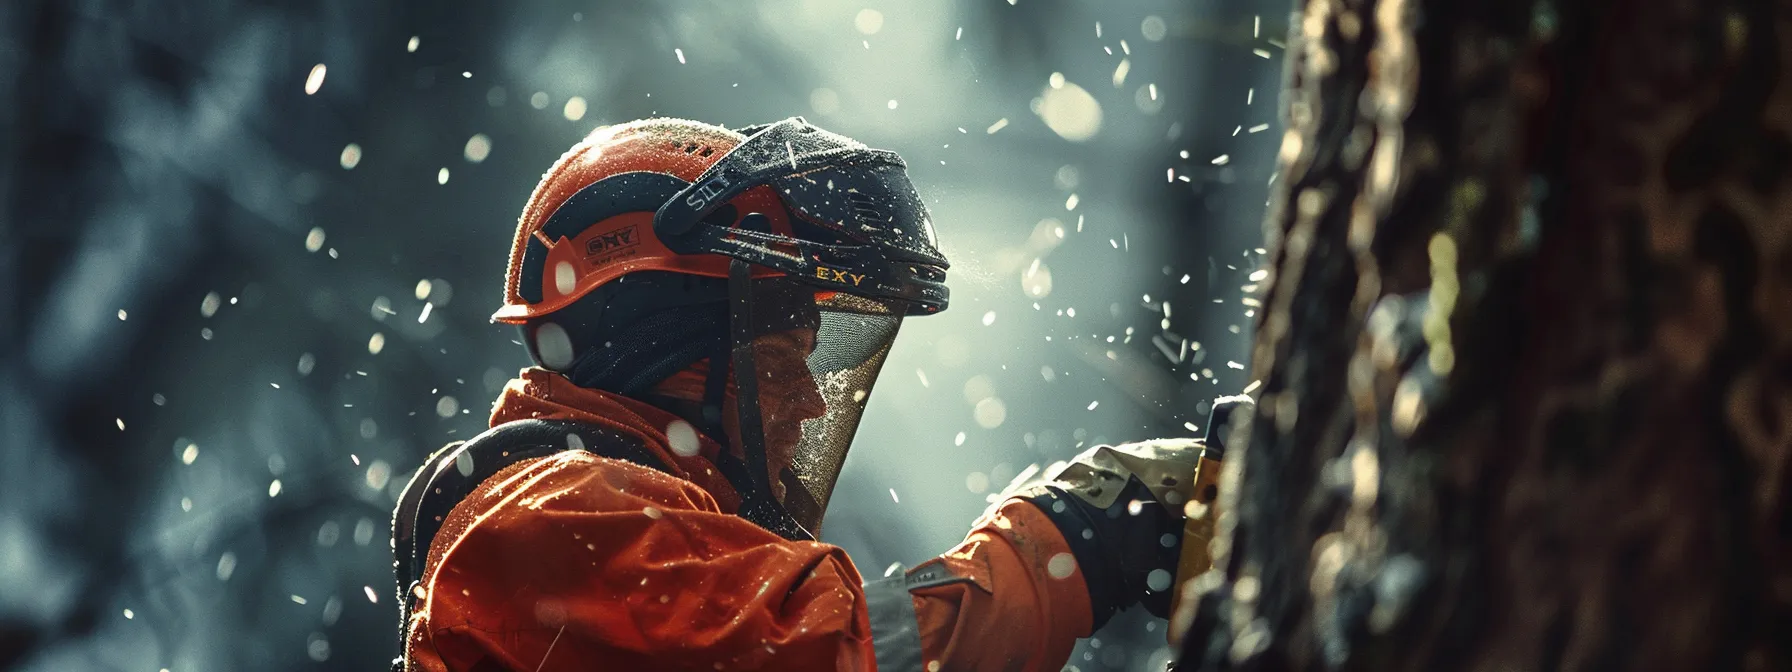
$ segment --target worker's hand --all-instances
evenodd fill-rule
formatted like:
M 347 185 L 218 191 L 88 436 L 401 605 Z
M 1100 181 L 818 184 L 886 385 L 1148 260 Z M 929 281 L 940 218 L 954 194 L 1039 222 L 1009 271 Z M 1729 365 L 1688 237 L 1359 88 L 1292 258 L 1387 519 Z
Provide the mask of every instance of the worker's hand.
M 1024 498 L 1043 510 L 1063 534 L 1086 581 L 1096 629 L 1116 612 L 1140 601 L 1156 616 L 1167 617 L 1183 538 L 1184 505 L 1193 495 L 1194 478 L 1203 447 L 1196 439 L 1163 439 L 1144 442 L 1091 448 L 1067 463 L 1055 464 L 1039 478 L 1018 483 L 1003 499 Z

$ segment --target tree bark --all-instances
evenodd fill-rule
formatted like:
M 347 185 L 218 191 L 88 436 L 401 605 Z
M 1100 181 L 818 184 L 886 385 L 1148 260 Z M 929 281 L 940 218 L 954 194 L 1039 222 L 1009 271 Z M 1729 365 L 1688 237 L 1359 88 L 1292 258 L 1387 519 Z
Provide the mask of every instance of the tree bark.
M 1183 652 L 1182 669 L 1573 670 L 1792 670 L 1792 498 L 1792 187 L 1792 3 L 1763 0 L 1301 0 L 1292 28 L 1278 188 L 1265 226 L 1274 264 L 1258 326 L 1252 368 L 1262 377 L 1256 415 L 1231 437 L 1214 571 L 1194 580 L 1200 605 Z

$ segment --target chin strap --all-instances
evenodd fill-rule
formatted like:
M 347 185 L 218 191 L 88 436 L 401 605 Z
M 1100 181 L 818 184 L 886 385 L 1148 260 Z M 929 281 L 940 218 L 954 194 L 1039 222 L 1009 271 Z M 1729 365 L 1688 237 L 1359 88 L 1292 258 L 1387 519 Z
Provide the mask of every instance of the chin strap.
M 735 373 L 737 417 L 739 437 L 748 466 L 753 468 L 754 487 L 769 492 L 763 428 L 757 389 L 758 377 L 753 348 L 754 326 L 749 263 L 738 259 L 731 261 L 729 281 L 731 310 L 729 319 L 732 345 L 732 362 Z
M 731 350 L 729 337 L 725 334 L 717 341 L 718 347 L 708 358 L 708 370 L 705 383 L 705 391 L 699 414 L 699 429 L 704 432 L 720 446 L 730 446 L 730 441 L 726 433 L 722 406 L 725 400 L 728 374 L 731 368 L 730 357 Z
M 717 466 L 739 492 L 742 499 L 739 515 L 782 537 L 792 540 L 814 540 L 814 535 L 797 522 L 776 499 L 770 487 L 757 383 L 758 379 L 753 353 L 754 327 L 750 273 L 751 264 L 737 259 L 731 262 L 729 279 L 730 305 L 731 358 L 735 381 L 739 442 L 744 462 L 725 449 L 718 455 Z M 714 371 L 722 368 L 712 358 L 710 388 L 715 389 Z

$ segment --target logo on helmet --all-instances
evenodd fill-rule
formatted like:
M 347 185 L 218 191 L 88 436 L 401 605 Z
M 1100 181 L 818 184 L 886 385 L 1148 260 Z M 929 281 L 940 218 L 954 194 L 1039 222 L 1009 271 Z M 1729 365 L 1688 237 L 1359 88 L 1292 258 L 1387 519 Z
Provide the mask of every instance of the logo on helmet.
M 815 277 L 844 284 L 849 283 L 856 287 L 860 285 L 866 276 L 862 274 L 854 274 L 842 269 L 836 269 L 824 267 L 816 267 Z
M 724 194 L 726 190 L 731 184 L 726 175 L 722 174 L 714 177 L 698 186 L 697 191 L 686 198 L 686 205 L 695 210 L 702 210 L 714 199 Z
M 600 254 L 633 246 L 639 243 L 635 225 L 630 225 L 611 232 L 597 234 L 586 242 L 587 256 Z

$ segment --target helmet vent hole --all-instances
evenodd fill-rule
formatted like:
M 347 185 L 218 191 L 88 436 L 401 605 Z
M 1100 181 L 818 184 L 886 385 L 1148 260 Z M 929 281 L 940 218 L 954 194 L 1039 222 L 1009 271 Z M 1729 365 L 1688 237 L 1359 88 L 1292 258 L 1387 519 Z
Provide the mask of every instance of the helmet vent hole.
M 873 199 L 867 195 L 860 193 L 847 193 L 847 200 L 857 219 L 862 222 L 869 223 L 886 221 L 887 219 L 882 213 Z
M 715 151 L 713 147 L 703 147 L 699 155 L 699 156 L 707 158 L 713 155 Z

